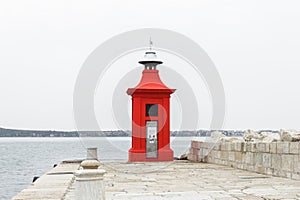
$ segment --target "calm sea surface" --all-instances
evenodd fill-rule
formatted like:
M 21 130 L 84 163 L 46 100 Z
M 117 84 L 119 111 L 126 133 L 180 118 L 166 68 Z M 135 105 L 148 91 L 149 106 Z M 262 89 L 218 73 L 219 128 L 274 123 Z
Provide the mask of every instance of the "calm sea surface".
M 127 137 L 93 138 L 0 138 L 0 200 L 10 199 L 19 192 L 30 184 L 34 176 L 40 176 L 51 169 L 53 165 L 58 163 L 63 160 L 72 159 L 81 159 L 86 158 L 86 147 L 98 147 L 98 156 L 100 160 L 106 160 L 127 159 L 127 152 L 131 145 L 131 138 Z M 178 157 L 182 154 L 188 151 L 192 137 L 173 137 L 171 140 L 171 147 L 174 151 L 174 156 Z

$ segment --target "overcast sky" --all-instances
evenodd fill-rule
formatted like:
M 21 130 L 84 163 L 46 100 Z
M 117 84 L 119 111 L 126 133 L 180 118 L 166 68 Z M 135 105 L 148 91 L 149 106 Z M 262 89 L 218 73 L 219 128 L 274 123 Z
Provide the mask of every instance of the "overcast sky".
M 90 53 L 103 42 L 113 36 L 123 32 L 141 28 L 160 28 L 172 30 L 185 35 L 197 42 L 207 53 L 213 61 L 222 79 L 226 96 L 226 112 L 225 129 L 267 129 L 291 128 L 300 129 L 300 93 L 299 89 L 300 61 L 300 2 L 296 0 L 254 0 L 244 1 L 238 0 L 176 1 L 172 0 L 98 1 L 68 1 L 10 0 L 12 1 L 0 1 L 0 127 L 61 130 L 70 130 L 75 129 L 73 117 L 73 91 L 76 78 L 82 64 Z M 204 109 L 202 113 L 203 122 L 198 128 L 209 128 L 209 109 Z M 122 59 L 116 63 L 114 67 L 130 65 L 140 59 L 131 56 L 131 59 Z M 110 121 L 104 125 L 107 129 L 116 128 Z M 101 115 L 101 111 L 96 109 L 97 116 Z M 205 103 L 202 107 L 209 106 L 209 101 Z M 173 122 L 172 129 L 176 127 Z

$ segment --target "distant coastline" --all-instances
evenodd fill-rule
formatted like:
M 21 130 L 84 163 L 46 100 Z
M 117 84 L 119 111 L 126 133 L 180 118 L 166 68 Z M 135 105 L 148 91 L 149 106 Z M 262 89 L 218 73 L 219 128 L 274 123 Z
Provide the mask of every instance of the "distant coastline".
M 64 131 L 42 130 L 26 130 L 12 129 L 0 128 L 0 137 L 131 137 L 131 131 L 127 130 L 125 131 L 121 130 L 101 131 Z M 202 137 L 210 136 L 211 132 L 216 131 L 214 130 L 194 130 L 196 131 L 189 130 L 182 130 L 180 131 L 172 131 L 171 130 L 170 135 L 174 137 L 191 137 L 195 136 Z M 237 137 L 243 136 L 244 130 L 217 130 L 228 136 L 239 136 Z M 265 132 L 263 131 L 272 132 L 277 132 L 279 131 L 269 130 L 261 130 L 257 132 Z

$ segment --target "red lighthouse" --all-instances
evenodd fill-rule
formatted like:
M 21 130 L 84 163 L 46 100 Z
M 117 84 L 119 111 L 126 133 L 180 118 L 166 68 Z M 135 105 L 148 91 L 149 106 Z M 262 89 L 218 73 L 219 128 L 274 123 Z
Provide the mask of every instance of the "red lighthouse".
M 175 90 L 167 87 L 161 80 L 157 71 L 156 66 L 163 63 L 161 61 L 157 60 L 156 53 L 150 50 L 145 53 L 144 60 L 138 62 L 144 65 L 144 69 L 142 73 L 142 77 L 138 85 L 134 88 L 130 88 L 127 90 L 127 94 L 132 96 L 132 146 L 129 152 L 129 162 L 159 161 L 173 161 L 173 152 L 170 148 L 170 96 Z

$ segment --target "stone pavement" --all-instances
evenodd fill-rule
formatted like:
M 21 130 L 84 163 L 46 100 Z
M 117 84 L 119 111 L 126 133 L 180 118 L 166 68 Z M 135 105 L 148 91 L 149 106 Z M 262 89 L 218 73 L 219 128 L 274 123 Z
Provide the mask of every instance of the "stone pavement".
M 64 162 L 60 164 L 43 175 L 14 197 L 13 196 L 12 200 L 57 200 L 63 199 L 68 189 L 73 182 L 74 178 L 73 172 L 79 168 L 81 162 L 70 161 L 72 162 Z
M 108 162 L 102 162 L 101 168 L 104 168 L 107 172 L 104 179 L 106 192 L 106 199 L 124 200 L 127 199 L 133 200 L 148 199 L 158 200 L 165 199 L 204 200 L 217 199 L 224 200 L 245 199 L 249 200 L 278 199 L 300 199 L 300 181 L 293 180 L 285 178 L 273 177 L 236 169 L 230 167 L 219 165 L 203 163 L 195 163 L 188 161 L 176 161 L 168 163 L 128 163 L 124 161 L 110 161 Z M 74 181 L 64 199 L 69 200 L 74 199 Z

